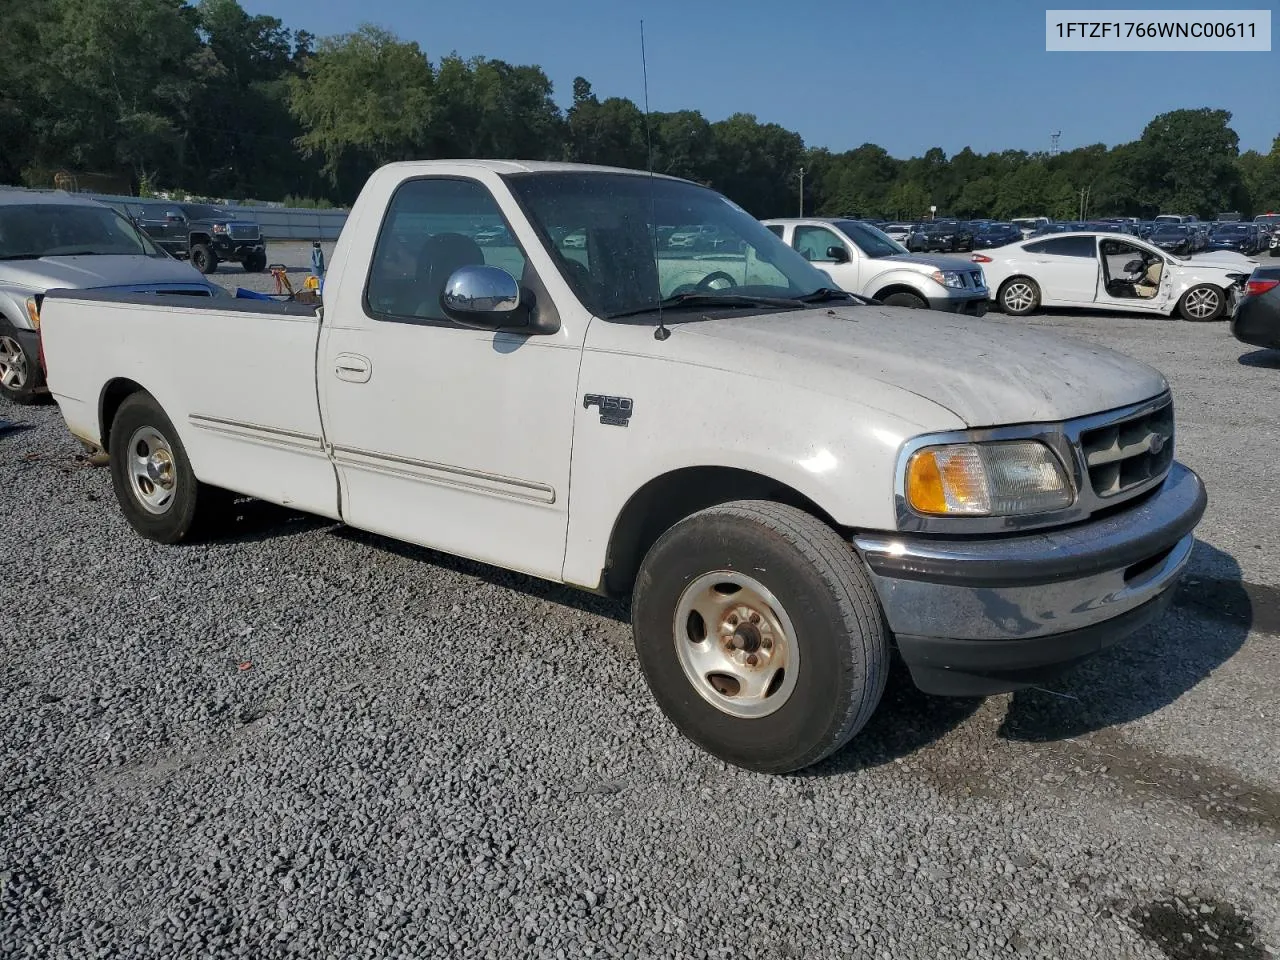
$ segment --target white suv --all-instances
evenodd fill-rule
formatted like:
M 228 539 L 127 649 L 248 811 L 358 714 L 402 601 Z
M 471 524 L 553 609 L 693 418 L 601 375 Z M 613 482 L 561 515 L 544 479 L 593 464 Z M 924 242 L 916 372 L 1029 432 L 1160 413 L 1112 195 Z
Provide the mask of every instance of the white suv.
M 764 221 L 766 226 L 816 266 L 825 271 L 841 289 L 880 301 L 888 305 L 934 309 L 980 316 L 986 312 L 988 292 L 982 269 L 960 257 L 912 254 L 902 245 L 877 228 L 857 220 L 812 218 L 808 219 L 775 219 Z

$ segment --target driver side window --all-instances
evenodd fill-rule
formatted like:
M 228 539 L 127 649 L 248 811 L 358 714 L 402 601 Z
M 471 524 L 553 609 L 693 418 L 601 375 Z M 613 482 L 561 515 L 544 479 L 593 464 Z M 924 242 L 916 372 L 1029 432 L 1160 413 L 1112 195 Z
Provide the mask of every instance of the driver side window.
M 393 197 L 376 242 L 366 289 L 366 305 L 375 318 L 448 322 L 439 301 L 449 278 L 459 267 L 484 264 L 501 267 L 521 282 L 527 260 L 503 218 L 496 201 L 485 186 L 467 179 L 425 178 L 402 183 Z
M 829 247 L 847 249 L 844 243 L 834 232 L 827 228 L 812 226 L 797 226 L 794 231 L 792 246 L 809 262 L 834 262 L 828 254 Z

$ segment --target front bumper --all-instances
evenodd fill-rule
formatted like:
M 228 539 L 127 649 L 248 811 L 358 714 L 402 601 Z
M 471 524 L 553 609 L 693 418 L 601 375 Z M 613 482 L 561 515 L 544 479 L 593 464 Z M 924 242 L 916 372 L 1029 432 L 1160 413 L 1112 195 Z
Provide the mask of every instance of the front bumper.
M 972 696 L 1005 692 L 1038 683 L 1127 636 L 1157 617 L 1172 597 L 1171 589 L 1188 562 L 1194 542 L 1193 532 L 1208 502 L 1203 484 L 1193 472 L 1176 462 L 1162 485 L 1135 505 L 1110 515 L 1068 528 L 965 540 L 872 534 L 855 536 L 854 543 L 867 566 L 902 655 L 917 686 L 927 693 Z
M 236 261 L 243 260 L 256 253 L 265 253 L 265 247 L 262 238 L 250 239 L 236 239 L 221 235 L 214 235 L 211 242 L 219 260 Z
M 962 296 L 927 297 L 930 309 L 979 317 L 984 316 L 989 309 L 989 292 L 985 288 Z

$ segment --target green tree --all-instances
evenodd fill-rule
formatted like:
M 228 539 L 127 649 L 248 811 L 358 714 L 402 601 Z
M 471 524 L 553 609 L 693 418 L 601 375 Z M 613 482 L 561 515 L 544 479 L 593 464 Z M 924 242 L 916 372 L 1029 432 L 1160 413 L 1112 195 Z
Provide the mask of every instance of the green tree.
M 35 143 L 32 162 L 48 167 L 66 166 L 91 171 L 129 170 L 136 180 L 157 175 L 172 177 L 179 172 L 182 132 L 177 121 L 195 91 L 191 65 L 201 49 L 194 10 L 178 0 L 51 0 L 35 25 L 36 50 L 23 54 L 40 64 L 29 89 L 39 107 L 30 118 L 30 130 Z
M 430 62 L 415 42 L 402 42 L 389 32 L 367 24 L 354 33 L 322 40 L 314 54 L 303 61 L 301 75 L 289 81 L 289 107 L 305 131 L 296 140 L 304 155 L 315 155 L 323 160 L 322 171 L 336 187 L 343 182 L 349 196 L 376 166 L 387 162 L 423 157 L 432 123 L 432 98 L 434 75 Z
M 719 162 L 712 178 L 713 185 L 755 216 L 764 217 L 790 214 L 798 205 L 798 188 L 796 176 L 804 158 L 804 143 L 799 135 L 776 124 L 760 124 L 754 115 L 739 113 L 711 125 L 713 146 Z
M 574 100 L 567 117 L 569 137 L 569 158 L 575 161 L 642 169 L 647 166 L 648 152 L 644 115 L 632 101 L 622 98 L 609 98 L 602 102 L 595 97 L 588 82 L 580 77 L 574 80 Z
M 913 220 L 929 218 L 930 197 L 929 192 L 919 183 L 904 180 L 897 183 L 890 189 L 886 198 L 887 209 L 883 212 L 889 213 L 894 219 Z
M 1146 206 L 1176 212 L 1195 213 L 1202 217 L 1211 217 L 1218 211 L 1226 209 L 1238 197 L 1241 184 L 1237 166 L 1238 136 L 1229 126 L 1231 115 L 1229 111 L 1202 108 L 1193 110 L 1177 110 L 1157 116 L 1146 126 L 1140 139 L 1137 160 L 1143 174 L 1136 185 L 1140 191 L 1139 198 Z

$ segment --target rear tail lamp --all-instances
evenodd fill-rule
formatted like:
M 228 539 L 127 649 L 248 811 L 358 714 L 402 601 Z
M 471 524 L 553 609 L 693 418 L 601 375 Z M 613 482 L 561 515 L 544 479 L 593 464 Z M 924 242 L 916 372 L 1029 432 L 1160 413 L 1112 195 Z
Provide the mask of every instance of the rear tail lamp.
M 1277 287 L 1280 283 L 1280 279 L 1263 279 L 1261 280 L 1249 280 L 1246 287 L 1246 296 L 1259 296 Z

